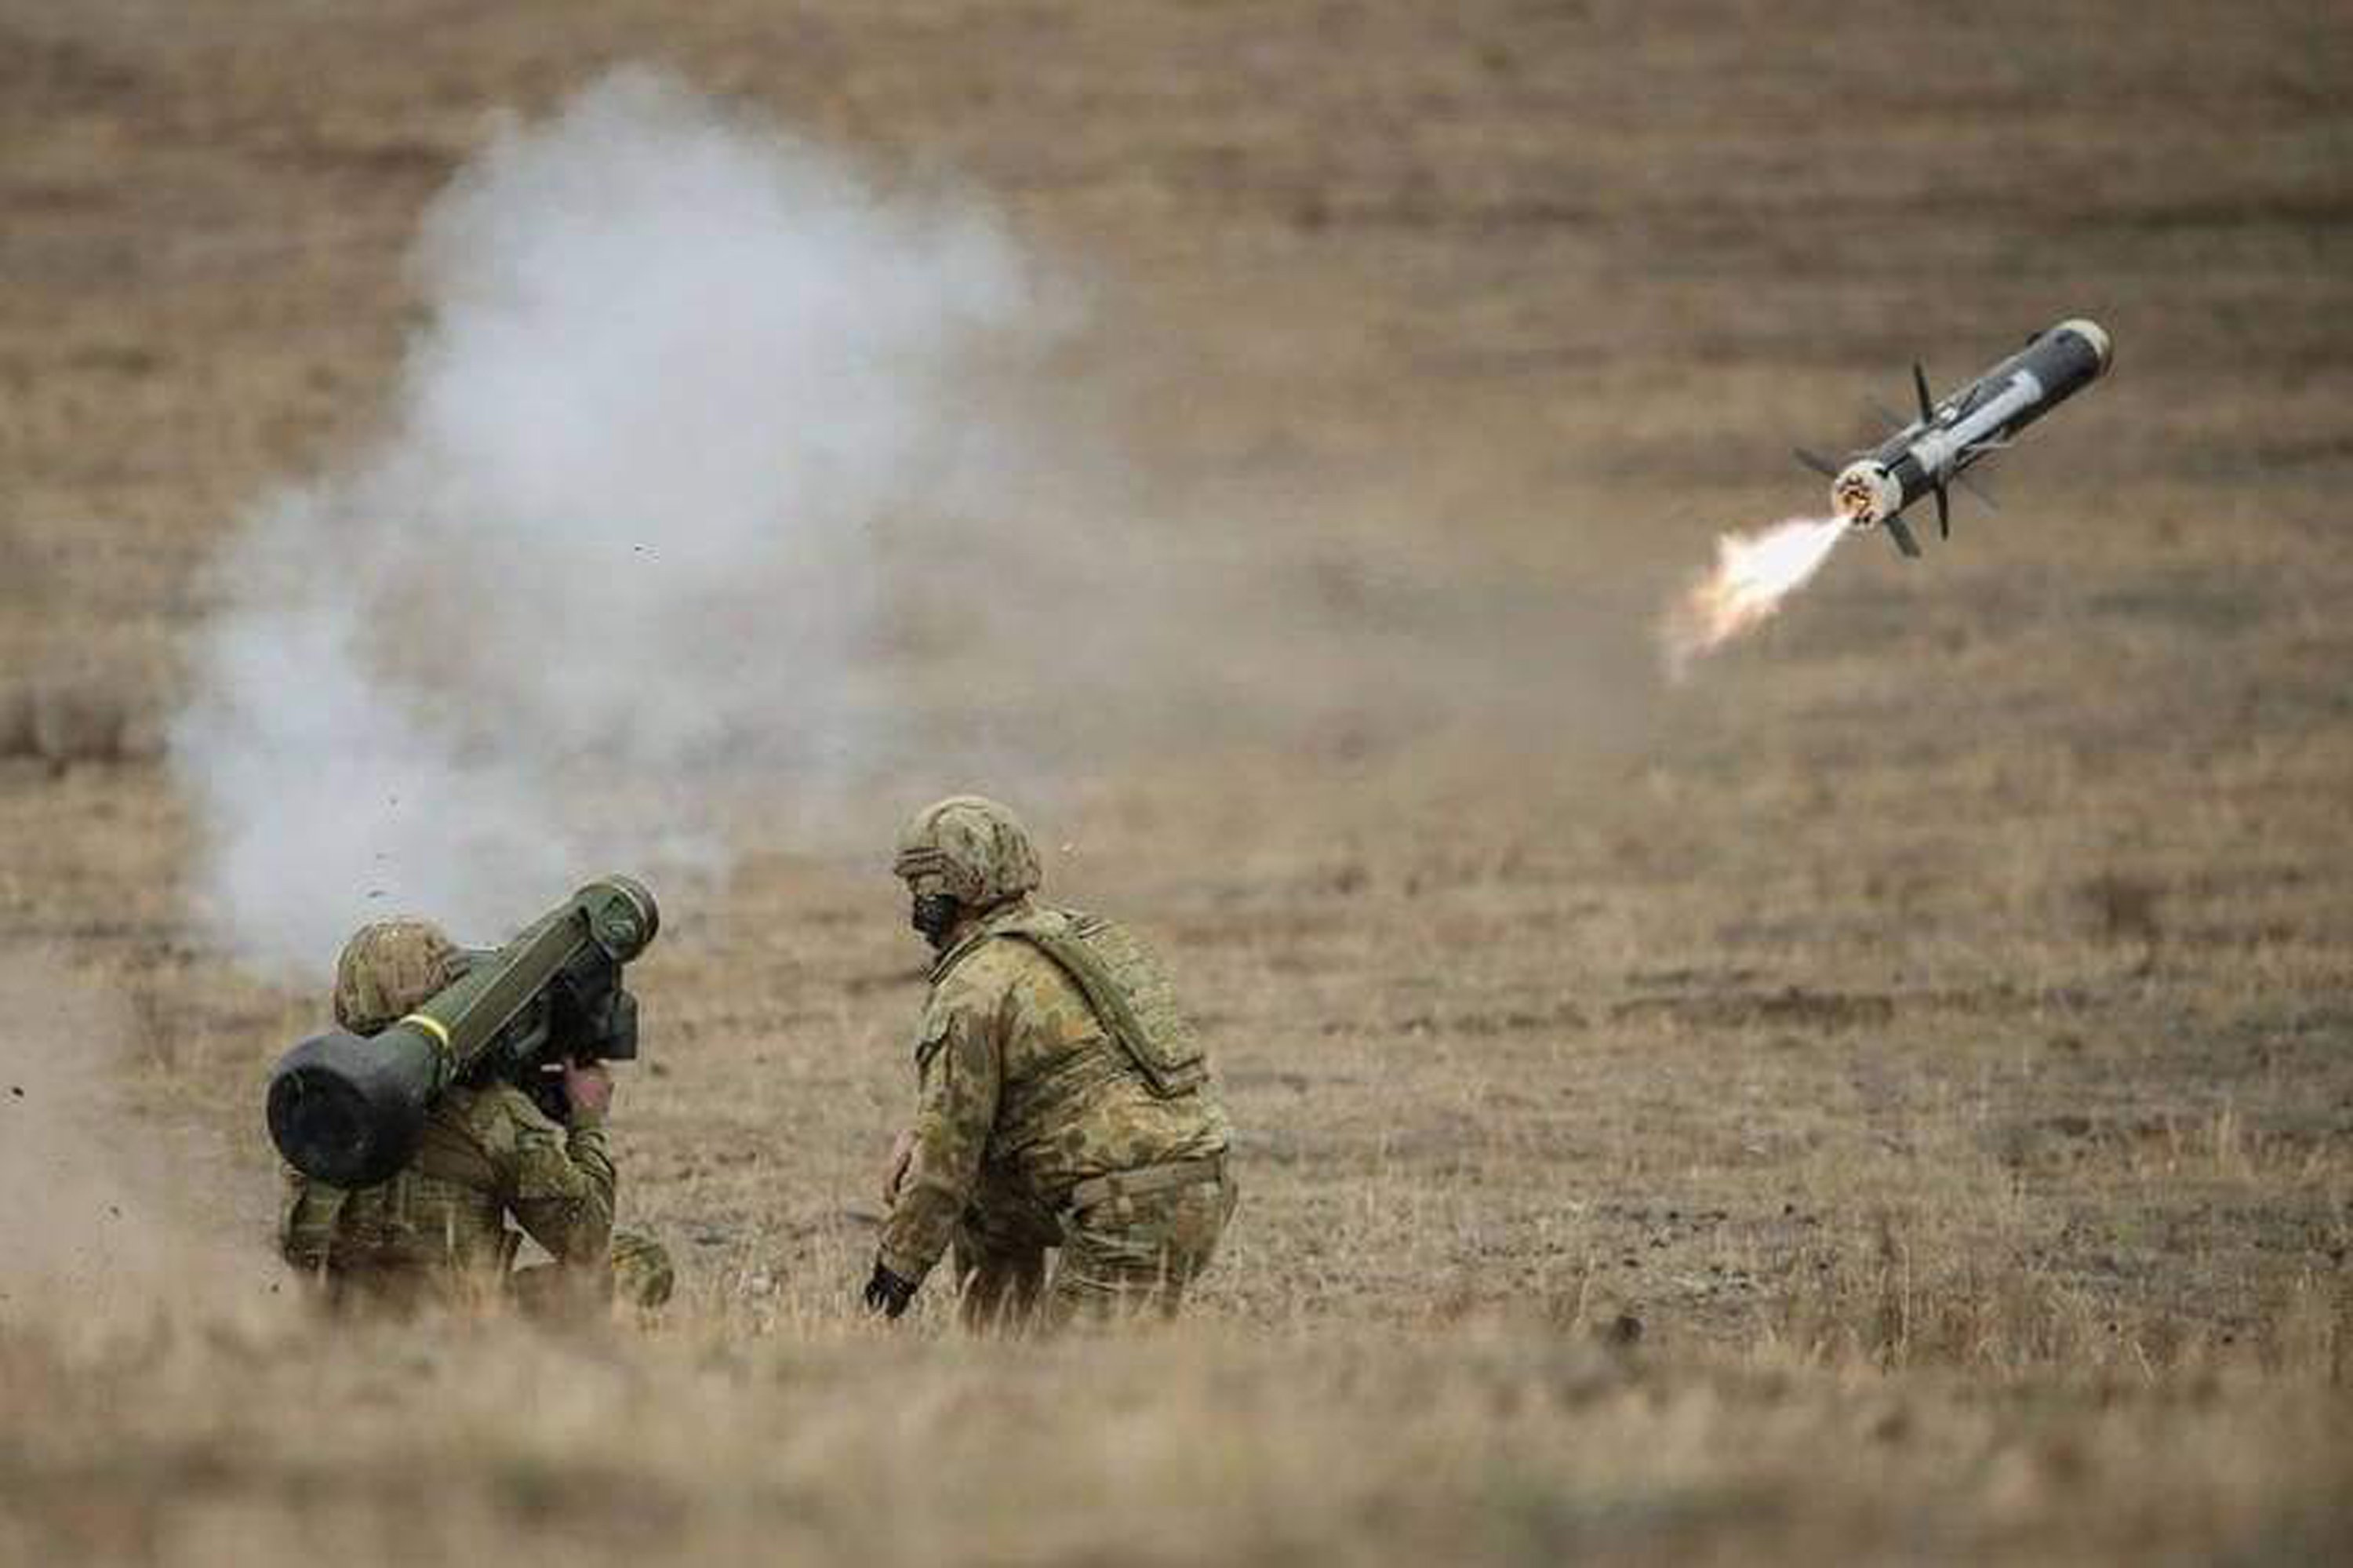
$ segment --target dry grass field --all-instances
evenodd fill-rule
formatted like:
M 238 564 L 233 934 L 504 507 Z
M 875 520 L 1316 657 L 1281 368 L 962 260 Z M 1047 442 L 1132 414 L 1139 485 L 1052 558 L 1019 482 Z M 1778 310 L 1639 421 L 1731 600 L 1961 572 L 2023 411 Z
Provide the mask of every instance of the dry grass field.
M 581 1562 L 2324 1561 L 2353 1548 L 2353 14 L 2327 4 L 1678 6 L 1584 3 L 698 5 L 0 0 L 0 1558 L 28 1563 Z M 679 1254 L 681 1298 L 649 1325 L 321 1322 L 293 1307 L 267 1250 L 276 1176 L 258 1111 L 268 1064 L 323 1013 L 322 992 L 246 972 L 195 874 L 204 830 L 163 741 L 222 587 L 206 569 L 259 498 L 366 441 L 423 308 L 403 262 L 422 209 L 507 109 L 534 115 L 627 62 L 660 66 L 905 178 L 958 180 L 1088 281 L 1092 308 L 1044 403 L 1122 506 L 1093 547 L 1143 584 L 1123 630 L 1061 605 L 1042 624 L 1109 662 L 1080 715 L 1052 679 L 994 680 L 984 647 L 904 651 L 909 711 L 994 715 L 1001 770 L 948 747 L 806 810 L 790 779 L 717 759 L 702 800 L 733 853 L 666 893 L 667 934 L 637 971 L 650 1033 L 617 1106 L 625 1211 Z M 1175 1332 L 1051 1345 L 967 1340 L 936 1285 L 894 1333 L 854 1314 L 922 973 L 883 853 L 902 809 L 961 787 L 1008 794 L 1041 829 L 1054 889 L 1127 916 L 1166 950 L 1222 1053 L 1245 1197 L 1197 1315 Z M 1667 684 L 1651 628 L 1717 534 L 1818 505 L 1787 446 L 1860 440 L 1863 395 L 1897 398 L 1915 354 L 1944 383 L 2073 313 L 2111 327 L 2116 372 L 1993 468 L 2003 496 L 1920 564 L 1857 540 L 1772 628 Z

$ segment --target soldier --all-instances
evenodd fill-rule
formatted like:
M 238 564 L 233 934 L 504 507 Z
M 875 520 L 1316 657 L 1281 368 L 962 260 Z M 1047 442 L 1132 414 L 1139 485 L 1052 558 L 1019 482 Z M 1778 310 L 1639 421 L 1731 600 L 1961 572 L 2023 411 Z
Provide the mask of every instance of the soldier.
M 612 1230 L 616 1174 L 603 1132 L 614 1086 L 607 1067 L 596 1063 L 565 1067 L 563 1085 L 572 1113 L 559 1125 L 517 1086 L 499 1080 L 453 1086 L 432 1106 L 417 1151 L 406 1168 L 384 1183 L 356 1191 L 334 1188 L 289 1169 L 279 1244 L 289 1264 L 323 1278 L 330 1298 L 401 1306 L 510 1294 L 528 1308 L 557 1310 L 600 1303 L 612 1297 L 649 1308 L 667 1300 L 674 1285 L 670 1261 L 658 1242 Z M 332 1009 L 338 1026 L 364 1037 L 383 1030 L 460 977 L 467 957 L 437 926 L 417 919 L 392 919 L 366 926 L 351 938 L 339 959 Z M 553 1254 L 554 1265 L 511 1270 L 523 1234 Z
M 911 922 L 937 954 L 913 1049 L 921 1090 L 913 1123 L 901 1137 L 885 1185 L 890 1208 L 864 1299 L 868 1308 L 896 1319 L 951 1244 L 968 1327 L 1035 1320 L 1050 1328 L 1146 1308 L 1173 1316 L 1189 1282 L 1208 1265 L 1237 1197 L 1226 1163 L 1229 1132 L 1202 1049 L 1156 960 L 1119 925 L 1034 901 L 1042 875 L 1025 830 L 1006 807 L 978 797 L 954 797 L 919 811 L 901 832 L 894 868 L 912 895 Z M 1060 1255 L 1049 1284 L 1045 1253 L 1057 1245 Z

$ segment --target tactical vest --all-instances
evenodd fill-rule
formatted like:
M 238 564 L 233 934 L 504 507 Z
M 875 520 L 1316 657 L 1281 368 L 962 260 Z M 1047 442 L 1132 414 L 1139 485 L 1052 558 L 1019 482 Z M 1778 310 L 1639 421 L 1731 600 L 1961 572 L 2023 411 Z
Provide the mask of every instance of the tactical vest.
M 990 935 L 1022 941 L 1052 960 L 1080 990 L 1101 1025 L 1139 1071 L 1153 1093 L 1165 1099 L 1190 1095 L 1209 1080 L 1207 1054 L 1194 1027 L 1179 1007 L 1172 984 L 1157 959 L 1131 932 L 1115 922 L 1075 911 L 1042 909 L 991 927 Z

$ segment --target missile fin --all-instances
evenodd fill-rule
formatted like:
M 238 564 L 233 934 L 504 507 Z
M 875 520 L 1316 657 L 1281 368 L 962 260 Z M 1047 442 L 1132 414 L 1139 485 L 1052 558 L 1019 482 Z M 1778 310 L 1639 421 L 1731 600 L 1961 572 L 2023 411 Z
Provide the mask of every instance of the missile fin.
M 1825 477 L 1835 478 L 1840 470 L 1826 459 L 1802 447 L 1792 448 L 1793 454 L 1805 467 Z
M 1924 422 L 1932 420 L 1934 417 L 1934 401 L 1930 393 L 1923 365 L 1916 360 L 1913 366 L 1914 381 L 1919 405 L 1920 418 Z
M 1936 505 L 1939 538 L 1949 538 L 1949 500 L 1947 487 L 1940 483 L 1934 490 Z
M 1885 518 L 1884 524 L 1901 554 L 1908 557 L 1918 558 L 1923 555 L 1919 546 L 1908 525 L 1899 514 Z

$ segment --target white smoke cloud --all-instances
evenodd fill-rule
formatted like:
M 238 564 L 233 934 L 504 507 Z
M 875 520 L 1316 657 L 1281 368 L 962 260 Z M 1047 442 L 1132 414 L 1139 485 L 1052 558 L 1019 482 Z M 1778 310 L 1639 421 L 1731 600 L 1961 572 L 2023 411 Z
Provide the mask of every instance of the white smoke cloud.
M 971 392 L 975 363 L 1050 346 L 1068 322 L 1019 248 L 976 205 L 940 194 L 884 194 L 836 154 L 720 108 L 667 79 L 637 72 L 607 79 L 540 125 L 507 124 L 429 209 L 416 260 L 430 317 L 408 353 L 384 438 L 346 470 L 271 499 L 248 518 L 222 567 L 231 601 L 195 650 L 196 696 L 174 723 L 172 764 L 196 807 L 209 914 L 260 968 L 315 975 L 354 924 L 394 909 L 434 913 L 468 939 L 491 939 L 597 869 L 710 864 L 722 850 L 693 783 L 701 769 L 749 759 L 804 781 L 880 754 L 892 726 L 877 655 L 892 633 L 884 566 L 892 529 L 908 518 L 970 515 L 1006 506 L 1022 434 Z

